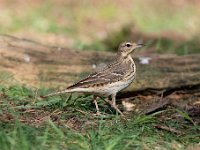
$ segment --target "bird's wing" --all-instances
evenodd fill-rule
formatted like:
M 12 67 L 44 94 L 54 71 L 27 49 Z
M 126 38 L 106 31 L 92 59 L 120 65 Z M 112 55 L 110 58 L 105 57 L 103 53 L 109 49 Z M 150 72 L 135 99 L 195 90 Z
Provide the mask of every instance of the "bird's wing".
M 121 80 L 126 73 L 126 71 L 122 68 L 118 67 L 117 64 L 115 65 L 108 66 L 101 71 L 97 72 L 94 73 L 90 75 L 86 78 L 73 85 L 67 88 L 70 89 L 81 87 L 83 88 L 92 87 L 96 85 L 99 86 L 97 85 L 102 85 L 104 84 L 113 82 Z

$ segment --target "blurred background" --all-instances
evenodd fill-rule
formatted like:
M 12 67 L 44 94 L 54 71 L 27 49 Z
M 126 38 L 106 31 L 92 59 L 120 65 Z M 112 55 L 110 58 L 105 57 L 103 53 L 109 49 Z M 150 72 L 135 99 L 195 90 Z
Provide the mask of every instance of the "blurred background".
M 157 0 L 117 0 L 113 1 L 103 0 L 99 1 L 85 0 L 47 0 L 43 1 L 37 0 L 0 0 L 0 34 L 6 34 L 13 35 L 18 37 L 32 39 L 48 45 L 56 45 L 83 50 L 114 51 L 119 43 L 124 40 L 133 41 L 143 40 L 148 46 L 140 53 L 172 53 L 180 55 L 183 55 L 200 52 L 199 46 L 200 38 L 200 1 L 196 0 L 167 0 L 163 1 Z

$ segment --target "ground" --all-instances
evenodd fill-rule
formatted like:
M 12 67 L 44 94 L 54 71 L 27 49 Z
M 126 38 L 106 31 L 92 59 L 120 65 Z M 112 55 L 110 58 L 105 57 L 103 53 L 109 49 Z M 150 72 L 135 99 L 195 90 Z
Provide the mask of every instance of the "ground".
M 138 69 L 137 79 L 129 88 L 122 92 L 117 97 L 117 102 L 120 109 L 124 110 L 125 118 L 120 117 L 111 107 L 102 100 L 98 100 L 100 108 L 104 115 L 99 117 L 95 115 L 95 107 L 92 102 L 92 95 L 72 94 L 67 94 L 43 99 L 39 97 L 65 87 L 80 79 L 96 69 L 95 67 L 103 63 L 111 61 L 114 57 L 114 53 L 92 51 L 86 52 L 76 51 L 59 47 L 49 47 L 33 41 L 2 35 L 1 59 L 3 60 L 1 64 L 1 85 L 0 89 L 1 125 L 2 132 L 0 137 L 2 142 L 3 149 L 22 149 L 48 149 L 61 149 L 65 148 L 74 149 L 130 149 L 134 148 L 141 149 L 151 149 L 155 147 L 167 149 L 171 149 L 198 148 L 198 143 L 200 139 L 199 117 L 200 109 L 199 103 L 200 99 L 199 67 L 196 63 L 199 59 L 200 55 L 179 56 L 173 55 L 169 56 L 161 55 L 147 55 L 151 59 L 148 64 L 144 64 L 139 59 L 144 58 L 144 54 L 135 58 Z M 187 81 L 183 80 L 187 77 Z

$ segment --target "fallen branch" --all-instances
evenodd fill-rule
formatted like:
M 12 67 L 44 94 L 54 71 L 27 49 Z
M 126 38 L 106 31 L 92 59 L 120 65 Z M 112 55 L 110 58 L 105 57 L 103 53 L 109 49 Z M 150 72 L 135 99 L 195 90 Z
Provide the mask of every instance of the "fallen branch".
M 145 114 L 148 115 L 160 110 L 164 108 L 164 107 L 170 103 L 170 100 L 165 98 L 163 98 L 163 93 L 162 93 L 159 103 L 157 103 L 151 107 L 151 108 L 147 110 Z
M 155 128 L 164 130 L 169 132 L 174 133 L 180 136 L 181 135 L 185 134 L 184 133 L 173 128 L 165 126 L 159 125 L 155 125 Z

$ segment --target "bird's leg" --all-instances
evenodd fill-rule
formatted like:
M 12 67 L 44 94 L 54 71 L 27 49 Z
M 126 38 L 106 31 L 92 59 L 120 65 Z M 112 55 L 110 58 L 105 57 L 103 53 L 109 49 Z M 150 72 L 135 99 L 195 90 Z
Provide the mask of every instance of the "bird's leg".
M 116 104 L 116 93 L 115 95 L 111 95 L 112 100 L 111 101 L 113 105 L 117 107 Z
M 111 95 L 112 99 L 112 101 L 109 101 L 110 105 L 119 113 L 123 116 L 125 116 L 123 114 L 118 108 L 116 104 L 116 94 L 112 94 L 114 95 Z
M 99 115 L 100 115 L 99 106 L 98 108 L 97 100 L 96 102 L 97 96 L 95 94 L 93 97 L 93 103 L 95 104 L 96 110 L 96 114 Z

